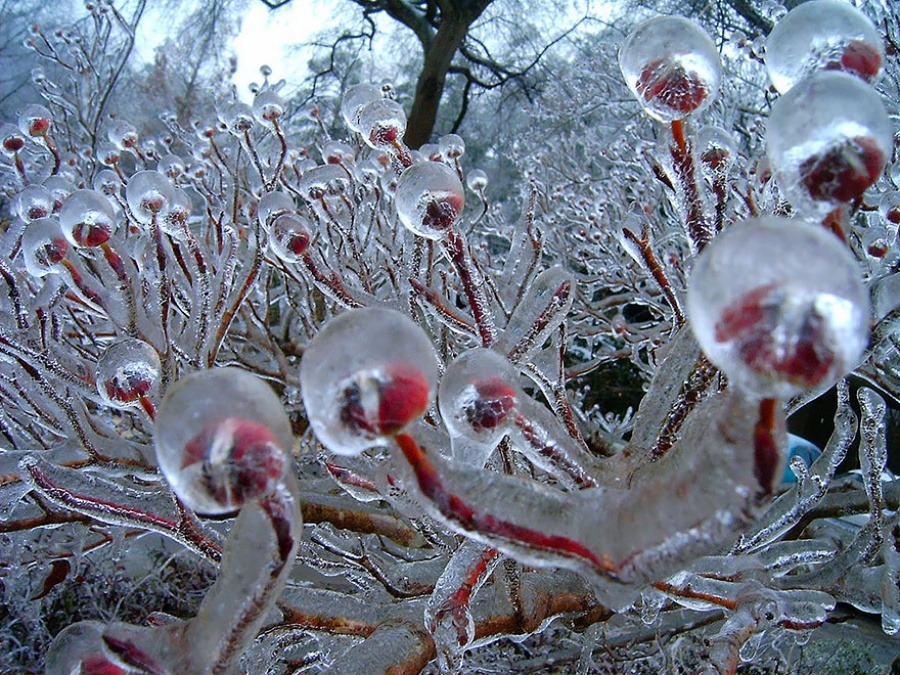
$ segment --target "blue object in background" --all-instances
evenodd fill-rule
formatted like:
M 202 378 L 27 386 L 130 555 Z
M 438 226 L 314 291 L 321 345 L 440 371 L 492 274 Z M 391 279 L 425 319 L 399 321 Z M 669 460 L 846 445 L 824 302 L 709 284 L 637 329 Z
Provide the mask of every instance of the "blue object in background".
M 782 479 L 782 483 L 797 483 L 797 478 L 790 467 L 790 460 L 796 456 L 801 457 L 808 469 L 813 462 L 821 455 L 822 451 L 814 444 L 798 436 L 792 434 L 788 434 L 788 462 L 785 467 L 784 473 Z

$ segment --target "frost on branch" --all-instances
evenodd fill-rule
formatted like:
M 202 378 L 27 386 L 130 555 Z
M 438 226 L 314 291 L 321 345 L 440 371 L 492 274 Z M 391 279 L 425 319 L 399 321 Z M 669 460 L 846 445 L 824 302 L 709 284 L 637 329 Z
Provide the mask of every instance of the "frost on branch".
M 504 176 L 475 167 L 484 149 L 476 136 L 448 135 L 416 152 L 402 145 L 406 115 L 389 88 L 363 84 L 348 89 L 339 107 L 346 126 L 337 137 L 322 110 L 301 121 L 279 86 L 265 80 L 252 105 L 226 97 L 216 119 L 181 120 L 165 112 L 160 135 L 108 113 L 75 74 L 79 43 L 46 36 L 56 81 L 42 79 L 45 101 L 0 131 L 5 218 L 0 245 L 0 530 L 5 598 L 45 646 L 51 637 L 39 613 L 103 556 L 173 547 L 194 565 L 219 565 L 219 579 L 194 616 L 162 616 L 153 605 L 134 624 L 96 615 L 59 633 L 47 656 L 49 673 L 102 668 L 156 672 L 320 672 L 462 670 L 504 655 L 506 639 L 542 641 L 562 667 L 587 669 L 607 652 L 623 670 L 651 658 L 733 673 L 739 663 L 785 653 L 824 624 L 851 636 L 862 612 L 880 614 L 886 634 L 898 631 L 897 491 L 884 421 L 898 402 L 896 192 L 892 129 L 877 75 L 891 66 L 889 55 L 850 19 L 823 27 L 825 52 L 812 44 L 767 119 L 748 119 L 750 108 L 768 112 L 764 67 L 737 40 L 721 53 L 697 23 L 665 16 L 639 25 L 617 57 L 602 40 L 607 62 L 573 86 L 561 75 L 509 151 L 529 176 L 520 194 L 503 194 Z M 831 436 L 811 463 L 788 457 L 790 415 L 837 384 Z M 785 69 L 774 32 L 766 59 L 773 80 Z M 96 26 L 113 30 L 114 15 L 95 9 Z M 790 13 L 784 30 L 813 26 Z M 625 379 L 638 396 L 612 395 Z M 100 53 L 87 77 L 106 73 Z M 643 658 L 634 644 L 663 645 Z M 787 464 L 797 482 L 781 484 Z

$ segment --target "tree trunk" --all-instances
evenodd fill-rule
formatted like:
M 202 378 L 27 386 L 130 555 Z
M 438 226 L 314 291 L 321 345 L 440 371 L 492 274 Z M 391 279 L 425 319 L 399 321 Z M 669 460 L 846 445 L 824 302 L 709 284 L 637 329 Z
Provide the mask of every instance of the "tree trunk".
M 445 87 L 446 77 L 455 55 L 466 36 L 471 24 L 477 16 L 462 16 L 453 14 L 444 16 L 429 48 L 425 53 L 423 66 L 418 78 L 414 100 L 408 120 L 404 141 L 410 148 L 417 149 L 431 139 L 441 98 Z

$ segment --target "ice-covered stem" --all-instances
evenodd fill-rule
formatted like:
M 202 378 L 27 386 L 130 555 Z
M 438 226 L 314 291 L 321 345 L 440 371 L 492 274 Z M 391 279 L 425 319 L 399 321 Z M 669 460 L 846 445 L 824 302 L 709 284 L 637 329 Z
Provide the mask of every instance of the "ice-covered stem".
M 685 315 L 675 292 L 652 247 L 649 226 L 645 221 L 640 237 L 628 228 L 623 228 L 622 233 L 624 237 L 634 243 L 644 263 L 644 267 L 652 276 L 675 314 L 676 324 L 679 327 L 685 324 Z
M 779 421 L 783 425 L 783 415 L 779 417 L 780 402 L 773 398 L 765 398 L 759 404 L 759 417 L 754 428 L 753 444 L 755 461 L 754 473 L 765 495 L 770 494 L 778 477 L 777 471 L 782 465 L 781 441 L 784 436 L 784 429 L 778 430 Z
M 269 494 L 244 505 L 230 532 L 217 580 L 202 602 L 196 617 L 182 623 L 146 627 L 117 623 L 104 627 L 98 636 L 101 643 L 96 651 L 102 658 L 99 665 L 131 668 L 145 673 L 204 673 L 225 675 L 238 672 L 238 662 L 257 634 L 269 610 L 273 607 L 289 575 L 297 550 L 302 524 L 297 486 L 294 477 L 290 475 Z M 54 653 L 66 655 L 66 644 L 56 644 Z M 48 672 L 55 672 L 52 663 L 48 663 Z
M 485 292 L 482 274 L 473 258 L 469 249 L 464 235 L 451 229 L 442 241 L 448 256 L 454 267 L 461 282 L 481 340 L 482 346 L 490 347 L 496 339 L 496 330 Z
M 650 452 L 650 457 L 656 459 L 662 456 L 671 449 L 678 437 L 679 430 L 690 413 L 701 401 L 704 393 L 718 373 L 718 369 L 713 366 L 705 356 L 701 355 L 694 366 L 676 400 L 672 403 L 670 411 L 660 432 L 657 439 Z
M 703 212 L 703 205 L 697 179 L 692 149 L 685 133 L 685 124 L 682 118 L 671 122 L 671 130 L 674 143 L 669 145 L 678 186 L 686 211 L 686 220 L 685 224 L 688 237 L 694 251 L 699 252 L 712 240 L 713 234 Z
M 5 281 L 9 289 L 9 295 L 14 307 L 16 317 L 17 327 L 21 330 L 27 329 L 28 325 L 28 321 L 27 314 L 22 304 L 22 298 L 13 271 L 9 268 L 4 260 L 0 257 L 0 275 Z

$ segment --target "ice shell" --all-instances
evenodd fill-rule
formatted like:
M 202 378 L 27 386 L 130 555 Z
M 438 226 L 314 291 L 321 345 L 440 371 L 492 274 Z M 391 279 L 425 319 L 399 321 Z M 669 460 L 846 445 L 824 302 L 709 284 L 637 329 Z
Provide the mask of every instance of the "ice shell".
M 52 213 L 54 200 L 50 191 L 42 185 L 28 185 L 21 190 L 16 196 L 14 204 L 16 215 L 27 223 L 37 219 L 45 218 Z
M 10 124 L 4 124 L 0 129 L 0 150 L 3 154 L 12 157 L 24 148 L 26 141 L 25 137 L 17 128 Z
M 98 361 L 95 376 L 97 388 L 104 401 L 109 405 L 116 408 L 128 408 L 139 404 L 141 398 L 149 398 L 155 395 L 158 388 L 161 371 L 160 359 L 156 351 L 150 344 L 138 339 L 125 339 L 112 344 L 103 354 Z
M 108 140 L 121 150 L 134 147 L 138 139 L 138 134 L 136 128 L 131 124 L 123 120 L 117 120 L 112 123 L 107 132 Z
M 22 236 L 21 249 L 26 270 L 32 277 L 41 278 L 51 273 L 59 273 L 63 267 L 59 264 L 65 256 L 70 244 L 63 234 L 58 223 L 54 220 L 49 218 L 42 218 L 33 221 L 26 226 Z
M 271 226 L 269 234 L 269 247 L 276 256 L 287 263 L 295 263 L 299 261 L 309 246 L 312 228 L 309 220 L 293 213 L 283 213 L 275 218 Z
M 661 16 L 650 19 L 639 25 L 626 39 L 619 51 L 619 66 L 627 84 L 648 115 L 664 123 L 682 119 L 690 114 L 704 109 L 717 95 L 721 77 L 720 59 L 714 42 L 698 25 L 682 17 Z
M 278 119 L 282 117 L 285 111 L 285 105 L 281 96 L 272 89 L 266 89 L 257 94 L 254 100 L 252 108 L 254 115 L 259 122 L 263 124 L 271 124 Z
M 395 200 L 398 216 L 402 224 L 416 234 L 431 239 L 441 239 L 456 221 L 464 207 L 464 194 L 461 182 L 455 171 L 446 165 L 430 161 L 413 165 L 405 170 L 400 177 L 396 187 Z
M 395 147 L 401 140 L 406 128 L 406 115 L 402 106 L 395 101 L 388 99 L 377 99 L 364 106 L 358 113 L 358 130 L 366 144 L 373 148 L 385 148 Z
M 361 110 L 367 105 L 372 102 L 382 98 L 382 92 L 380 87 L 370 84 L 360 84 L 349 88 L 343 95 L 340 108 L 342 117 L 347 125 L 352 131 L 361 132 L 359 117 Z
M 137 220 L 145 224 L 151 223 L 155 217 L 163 215 L 175 199 L 174 188 L 170 180 L 158 171 L 147 170 L 136 173 L 128 181 L 125 192 L 127 202 L 132 213 Z
M 75 189 L 73 181 L 66 177 L 61 175 L 54 175 L 49 177 L 43 182 L 43 186 L 50 191 L 53 201 L 53 211 L 58 212 L 65 200 Z
M 115 226 L 115 213 L 108 199 L 98 192 L 93 190 L 82 189 L 74 192 L 66 199 L 61 208 L 59 214 L 61 229 L 68 240 L 74 245 L 80 247 L 91 247 L 98 246 L 106 242 L 111 235 Z
M 457 159 L 465 154 L 465 142 L 458 134 L 447 134 L 439 138 L 439 147 L 441 154 L 450 159 Z
M 18 117 L 18 127 L 22 134 L 33 137 L 44 135 L 50 128 L 52 124 L 52 116 L 49 110 L 45 107 L 38 104 L 33 104 L 25 107 Z
M 772 83 L 780 93 L 784 93 L 817 70 L 838 70 L 852 74 L 866 82 L 874 82 L 880 74 L 884 58 L 884 49 L 879 32 L 868 18 L 849 3 L 842 0 L 811 0 L 797 6 L 775 25 L 766 42 L 765 62 Z
M 486 189 L 488 182 L 488 176 L 483 170 L 475 169 L 467 173 L 467 187 L 474 192 L 479 193 Z
M 282 192 L 268 192 L 260 199 L 257 210 L 257 216 L 260 224 L 264 231 L 268 232 L 274 219 L 282 214 L 295 212 L 296 208 L 293 197 L 286 193 Z
M 755 396 L 788 398 L 806 389 L 826 389 L 856 365 L 866 345 L 870 312 L 868 298 L 855 260 L 847 248 L 824 228 L 776 217 L 765 217 L 738 224 L 719 237 L 699 256 L 689 281 L 688 310 L 691 326 L 704 352 L 736 385 Z
M 878 94 L 869 86 L 852 76 L 835 72 L 822 72 L 814 75 L 792 89 L 776 101 L 772 108 L 767 128 L 767 154 L 786 198 L 800 212 L 822 215 L 833 209 L 837 204 L 851 201 L 860 195 L 879 177 L 892 151 L 893 137 L 890 120 Z
M 156 420 L 155 447 L 160 468 L 175 492 L 188 506 L 200 513 L 225 514 L 238 509 L 245 500 L 260 496 L 274 487 L 287 469 L 286 451 L 290 450 L 293 438 L 290 423 L 278 397 L 264 381 L 245 371 L 230 367 L 195 372 L 180 379 L 167 393 L 159 409 Z
M 338 165 L 330 164 L 312 167 L 304 173 L 298 182 L 297 189 L 309 202 L 316 202 L 328 196 L 335 196 L 350 189 L 350 179 L 346 171 Z
M 313 430 L 320 441 L 335 454 L 355 455 L 370 447 L 388 444 L 390 436 L 421 415 L 432 400 L 437 382 L 437 361 L 433 346 L 424 331 L 405 315 L 393 310 L 370 308 L 350 310 L 331 320 L 309 343 L 301 363 L 300 377 L 303 401 Z
M 158 160 L 157 170 L 171 180 L 175 180 L 185 172 L 185 164 L 183 159 L 177 155 L 173 154 L 167 154 Z
M 439 407 L 443 420 L 452 437 L 464 437 L 483 446 L 496 446 L 512 423 L 517 403 L 522 395 L 516 370 L 504 356 L 489 349 L 475 348 L 460 354 L 447 368 L 441 380 L 438 397 Z
M 710 126 L 702 128 L 698 133 L 695 148 L 703 167 L 714 173 L 719 173 L 725 171 L 734 163 L 737 153 L 737 144 L 733 136 L 721 127 Z

